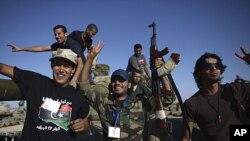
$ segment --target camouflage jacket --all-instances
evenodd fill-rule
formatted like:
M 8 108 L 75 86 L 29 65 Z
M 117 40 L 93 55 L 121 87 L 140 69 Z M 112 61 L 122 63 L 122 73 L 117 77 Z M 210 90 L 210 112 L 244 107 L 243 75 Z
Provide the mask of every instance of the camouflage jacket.
M 148 112 L 150 112 L 151 115 L 154 110 L 155 110 L 155 105 L 156 107 L 154 100 L 153 93 L 152 95 L 152 90 L 146 85 L 142 83 L 141 83 L 137 85 L 136 89 L 131 88 L 129 91 L 129 96 L 134 97 L 139 97 L 143 98 L 143 103 L 146 107 L 143 108 L 147 108 Z M 161 99 L 164 106 L 165 107 L 167 107 L 173 103 L 176 99 L 174 92 L 173 95 L 169 95 L 163 92 L 161 94 L 162 98 L 163 99 Z
M 146 117 L 147 111 L 146 111 L 144 106 L 143 105 L 143 101 L 140 97 L 136 97 L 128 96 L 126 100 L 121 104 L 120 103 L 116 103 L 110 99 L 109 94 L 101 94 L 96 93 L 94 89 L 89 86 L 89 83 L 81 83 L 80 85 L 82 90 L 84 91 L 84 95 L 88 98 L 92 105 L 98 113 L 103 129 L 104 140 L 115 141 L 115 140 L 130 141 L 138 141 L 142 140 L 142 134 Z M 108 127 L 112 126 L 113 128 L 115 125 L 115 119 L 114 115 L 118 115 L 119 113 L 119 117 L 116 126 L 121 128 L 119 129 L 121 129 L 120 139 L 109 138 L 107 137 L 108 133 Z M 149 103 L 154 103 L 154 102 L 153 98 Z

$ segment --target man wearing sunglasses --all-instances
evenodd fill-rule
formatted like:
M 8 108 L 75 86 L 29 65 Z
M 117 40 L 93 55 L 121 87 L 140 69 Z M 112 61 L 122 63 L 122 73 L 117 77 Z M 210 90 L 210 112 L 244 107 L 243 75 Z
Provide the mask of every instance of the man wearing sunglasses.
M 201 131 L 207 140 L 212 141 L 229 141 L 230 137 L 230 125 L 237 124 L 235 125 L 245 124 L 248 122 L 244 119 L 249 119 L 246 114 L 249 109 L 249 104 L 250 84 L 244 83 L 237 83 L 233 82 L 231 83 L 221 84 L 222 75 L 225 70 L 226 66 L 222 63 L 222 59 L 218 55 L 211 53 L 205 53 L 196 62 L 194 71 L 193 75 L 197 85 L 199 89 L 193 96 L 185 101 L 185 105 L 188 123 L 189 127 L 185 127 L 185 132 L 183 137 L 183 141 L 189 141 L 192 136 L 192 130 L 195 122 L 198 125 Z M 241 49 L 244 55 L 244 57 L 237 53 L 235 55 L 246 62 L 246 63 L 250 64 L 250 54 L 242 48 Z

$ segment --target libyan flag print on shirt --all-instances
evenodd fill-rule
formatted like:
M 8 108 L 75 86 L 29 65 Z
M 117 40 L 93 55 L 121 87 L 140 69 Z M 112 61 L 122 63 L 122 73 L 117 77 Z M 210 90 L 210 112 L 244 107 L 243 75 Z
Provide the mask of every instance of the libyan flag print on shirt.
M 50 98 L 46 98 L 43 103 L 39 109 L 39 118 L 48 123 L 50 122 L 54 124 L 67 131 L 69 129 L 68 126 L 70 124 L 71 118 L 72 107 L 67 104 L 62 104 L 58 101 L 56 101 Z

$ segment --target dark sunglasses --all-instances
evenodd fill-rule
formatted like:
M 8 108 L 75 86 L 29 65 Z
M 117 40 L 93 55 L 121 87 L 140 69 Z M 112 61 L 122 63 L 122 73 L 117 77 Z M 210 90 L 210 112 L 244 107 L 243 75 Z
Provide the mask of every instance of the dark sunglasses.
M 111 82 L 117 82 L 115 81 L 121 82 L 125 82 L 126 80 L 120 76 L 115 76 L 111 78 Z
M 222 69 L 222 65 L 218 63 L 207 63 L 203 64 L 201 68 L 202 70 L 206 70 L 219 69 L 221 70 Z

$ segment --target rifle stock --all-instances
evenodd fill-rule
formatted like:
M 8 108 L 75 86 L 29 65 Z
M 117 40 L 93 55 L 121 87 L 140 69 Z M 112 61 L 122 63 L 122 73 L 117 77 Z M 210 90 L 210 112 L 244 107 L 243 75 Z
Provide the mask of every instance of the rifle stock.
M 167 47 L 161 51 L 158 51 L 156 44 L 156 34 L 155 23 L 153 22 L 152 24 L 147 27 L 152 28 L 153 28 L 153 34 L 151 38 L 150 55 L 150 63 L 151 75 L 152 89 L 152 93 L 153 93 L 156 104 L 155 112 L 156 118 L 155 116 L 156 127 L 161 128 L 167 128 L 167 121 L 165 113 L 163 109 L 163 105 L 161 99 L 161 93 L 160 88 L 161 90 L 160 84 L 160 80 L 158 76 L 156 68 L 154 67 L 154 63 L 156 59 L 157 58 L 162 57 L 169 52 Z

